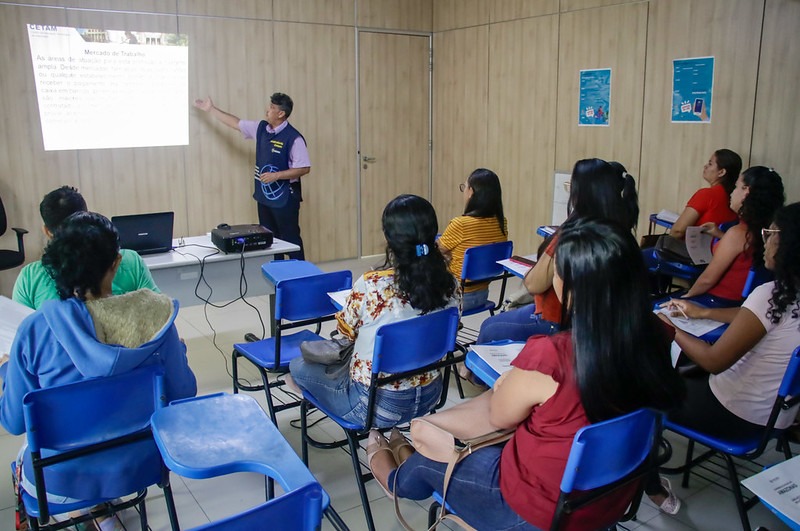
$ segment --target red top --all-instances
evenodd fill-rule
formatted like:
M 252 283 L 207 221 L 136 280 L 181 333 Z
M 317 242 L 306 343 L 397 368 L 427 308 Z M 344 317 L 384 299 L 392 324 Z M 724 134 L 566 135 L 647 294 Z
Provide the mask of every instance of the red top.
M 707 222 L 712 222 L 717 226 L 723 223 L 734 221 L 738 218 L 737 214 L 729 208 L 730 200 L 729 195 L 721 184 L 717 184 L 708 188 L 703 188 L 699 190 L 691 197 L 686 206 L 692 208 L 698 212 L 700 216 L 695 225 L 699 226 Z
M 500 462 L 500 486 L 503 497 L 512 509 L 529 523 L 541 529 L 549 529 L 559 496 L 561 480 L 576 431 L 590 423 L 581 404 L 578 388 L 573 373 L 573 356 L 570 331 L 564 331 L 551 336 L 532 336 L 511 365 L 524 370 L 534 370 L 550 376 L 559 384 L 555 394 L 542 405 L 534 407 L 529 418 L 518 426 L 514 436 L 504 448 Z M 631 498 L 621 491 L 620 498 L 609 498 L 600 503 L 590 505 L 570 517 L 570 529 L 595 529 L 597 521 L 605 519 L 606 514 L 621 515 Z
M 558 324 L 561 322 L 561 318 L 562 306 L 552 286 L 543 293 L 534 295 L 535 309 L 535 313 L 540 314 L 542 319 Z M 556 245 L 559 235 L 555 235 L 544 252 L 552 258 L 554 255 Z
M 747 249 L 738 255 L 728 269 L 722 276 L 715 286 L 708 290 L 708 294 L 722 298 L 735 301 L 739 301 L 743 299 L 742 294 L 748 275 L 753 263 L 753 257 L 750 249 Z M 712 245 L 712 252 L 716 251 L 719 240 Z

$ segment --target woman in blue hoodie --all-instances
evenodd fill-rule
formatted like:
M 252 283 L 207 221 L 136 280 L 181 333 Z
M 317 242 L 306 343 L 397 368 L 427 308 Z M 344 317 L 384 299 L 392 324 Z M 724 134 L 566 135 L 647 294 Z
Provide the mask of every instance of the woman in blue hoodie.
M 55 282 L 61 300 L 47 302 L 20 325 L 9 354 L 9 361 L 0 368 L 0 375 L 3 379 L 3 393 L 0 397 L 0 423 L 12 434 L 25 433 L 25 427 L 22 409 L 23 397 L 30 391 L 92 378 L 125 373 L 140 367 L 153 364 L 163 364 L 166 397 L 168 401 L 196 395 L 196 379 L 188 365 L 185 346 L 180 339 L 174 324 L 178 309 L 177 302 L 164 295 L 144 289 L 112 297 L 112 281 L 120 260 L 117 231 L 106 217 L 92 212 L 77 212 L 62 223 L 45 249 L 42 263 Z M 35 496 L 35 489 L 25 489 Z M 23 485 L 33 486 L 26 482 L 23 473 Z

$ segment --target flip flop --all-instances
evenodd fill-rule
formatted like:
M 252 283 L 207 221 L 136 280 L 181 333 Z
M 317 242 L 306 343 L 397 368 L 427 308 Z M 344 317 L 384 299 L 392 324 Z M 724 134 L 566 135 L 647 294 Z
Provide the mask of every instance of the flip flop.
M 398 466 L 401 464 L 416 451 L 415 447 L 407 440 L 397 428 L 393 428 L 390 435 L 388 443 L 393 453 L 396 462 Z
M 388 452 L 396 466 L 397 464 L 394 454 L 388 442 L 382 434 L 376 430 L 370 430 L 366 452 L 367 464 L 372 472 L 372 459 L 378 454 L 382 452 Z M 386 494 L 388 498 L 394 500 L 394 495 L 375 477 L 376 482 Z

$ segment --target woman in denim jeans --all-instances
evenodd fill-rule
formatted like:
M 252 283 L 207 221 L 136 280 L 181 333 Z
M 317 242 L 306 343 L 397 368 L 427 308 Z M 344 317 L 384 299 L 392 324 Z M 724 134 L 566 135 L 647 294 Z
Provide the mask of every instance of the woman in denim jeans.
M 453 511 L 478 530 L 549 529 L 556 506 L 560 483 L 575 433 L 585 425 L 610 419 L 646 406 L 666 410 L 678 405 L 683 395 L 682 381 L 671 365 L 669 352 L 672 328 L 663 325 L 650 311 L 646 272 L 637 244 L 629 230 L 611 221 L 583 218 L 566 223 L 561 231 L 554 257 L 554 290 L 564 305 L 564 330 L 554 335 L 531 337 L 512 365 L 496 382 L 493 389 L 466 403 L 436 414 L 438 426 L 447 426 L 456 437 L 478 436 L 470 425 L 490 424 L 497 429 L 516 428 L 513 437 L 505 444 L 476 450 L 457 464 L 451 477 L 446 499 Z M 375 451 L 369 457 L 371 472 L 382 487 L 401 497 L 421 500 L 442 489 L 446 465 L 415 453 L 398 465 L 391 451 Z M 573 529 L 596 529 L 598 523 L 618 518 L 630 503 L 630 495 L 624 490 L 578 512 L 570 521 Z M 378 449 L 390 446 L 375 429 L 369 439 Z M 458 410 L 465 409 L 470 413 L 467 423 L 464 417 Z
M 459 305 L 457 284 L 435 242 L 438 226 L 434 208 L 426 199 L 412 195 L 400 195 L 386 206 L 382 218 L 383 231 L 387 243 L 385 264 L 380 268 L 366 273 L 356 281 L 342 311 L 337 314 L 338 330 L 346 337 L 356 342 L 348 368 L 309 363 L 298 357 L 290 362 L 291 379 L 300 387 L 312 393 L 328 410 L 350 422 L 361 423 L 365 422 L 369 387 L 372 376 L 372 361 L 376 330 L 383 325 L 408 319 L 437 310 Z M 394 426 L 430 411 L 439 399 L 443 381 L 438 370 L 403 379 L 378 389 L 373 426 L 381 428 Z

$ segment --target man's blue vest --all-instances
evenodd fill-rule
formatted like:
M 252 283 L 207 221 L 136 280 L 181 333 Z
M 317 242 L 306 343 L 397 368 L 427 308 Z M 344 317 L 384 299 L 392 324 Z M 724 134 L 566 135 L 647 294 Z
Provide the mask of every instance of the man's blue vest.
M 260 174 L 267 172 L 273 173 L 289 169 L 289 158 L 291 149 L 296 139 L 303 136 L 291 124 L 287 124 L 283 130 L 276 134 L 267 132 L 267 122 L 262 120 L 258 125 L 256 140 L 256 162 L 254 172 L 255 184 L 253 197 L 256 201 L 269 207 L 280 208 L 287 204 L 291 192 L 288 180 L 280 180 L 266 184 L 262 183 L 259 179 Z

